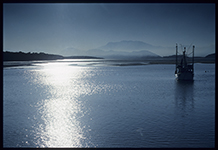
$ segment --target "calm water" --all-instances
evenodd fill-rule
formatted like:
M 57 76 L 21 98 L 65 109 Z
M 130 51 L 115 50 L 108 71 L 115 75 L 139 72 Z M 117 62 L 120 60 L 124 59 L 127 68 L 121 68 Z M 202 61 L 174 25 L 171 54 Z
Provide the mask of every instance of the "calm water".
M 215 64 L 195 64 L 195 73 L 194 82 L 179 83 L 175 80 L 174 73 L 175 65 L 133 65 L 115 66 L 109 62 L 103 63 L 79 61 L 55 61 L 44 63 L 37 63 L 33 66 L 8 67 L 3 69 L 3 146 L 6 147 L 138 147 L 192 147 L 196 148 L 201 147 L 215 147 Z

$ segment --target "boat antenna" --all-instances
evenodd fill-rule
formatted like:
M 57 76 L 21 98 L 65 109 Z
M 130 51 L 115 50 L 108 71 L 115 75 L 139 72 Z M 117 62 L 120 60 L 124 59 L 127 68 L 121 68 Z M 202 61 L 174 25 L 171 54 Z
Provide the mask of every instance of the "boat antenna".
M 178 63 L 177 65 L 177 59 L 178 47 L 176 42 L 176 70 L 177 68 Z
M 194 49 L 195 47 L 193 44 L 193 49 L 192 54 L 193 52 L 192 61 L 192 67 L 193 65 L 194 66 Z M 194 69 L 195 68 L 193 66 L 193 69 L 194 71 Z

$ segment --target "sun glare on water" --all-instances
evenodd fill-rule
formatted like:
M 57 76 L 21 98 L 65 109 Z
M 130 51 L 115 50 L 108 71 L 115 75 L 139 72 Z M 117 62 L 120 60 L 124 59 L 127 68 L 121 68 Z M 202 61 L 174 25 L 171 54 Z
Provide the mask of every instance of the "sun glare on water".
M 40 73 L 41 79 L 41 84 L 49 89 L 46 93 L 47 95 L 47 99 L 42 100 L 39 112 L 43 121 L 44 121 L 44 125 L 38 126 L 39 130 L 38 137 L 39 139 L 37 145 L 40 145 L 40 147 L 80 147 L 82 146 L 81 142 L 84 138 L 82 128 L 78 119 L 81 113 L 80 104 L 77 98 L 79 95 L 78 87 L 75 87 L 79 84 L 74 84 L 81 80 L 81 72 L 83 72 L 84 68 L 75 66 L 71 66 L 67 63 L 61 62 L 53 62 L 51 63 L 43 64 L 43 68 Z

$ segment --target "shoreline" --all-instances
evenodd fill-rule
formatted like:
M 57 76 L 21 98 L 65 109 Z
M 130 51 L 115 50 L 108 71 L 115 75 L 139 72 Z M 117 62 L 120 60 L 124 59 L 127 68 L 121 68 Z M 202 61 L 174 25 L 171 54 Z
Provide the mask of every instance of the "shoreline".
M 106 64 L 107 67 L 109 65 L 114 66 L 133 66 L 142 65 L 159 64 L 176 64 L 174 59 L 165 59 L 161 58 L 163 59 L 129 59 L 130 60 L 124 59 L 104 59 L 98 60 L 97 58 L 95 61 L 91 61 L 89 62 L 94 62 L 97 64 Z M 28 61 L 3 61 L 3 68 L 10 67 L 28 66 L 32 66 L 35 64 L 41 63 L 45 63 L 55 61 L 62 60 L 64 59 L 59 59 L 55 60 L 46 60 L 34 61 L 36 60 Z M 215 64 L 215 60 L 213 59 L 205 59 L 207 58 L 202 59 L 196 58 L 194 61 L 194 63 L 200 63 Z M 84 61 L 80 61 L 78 62 L 82 62 Z M 87 63 L 87 60 L 86 61 Z

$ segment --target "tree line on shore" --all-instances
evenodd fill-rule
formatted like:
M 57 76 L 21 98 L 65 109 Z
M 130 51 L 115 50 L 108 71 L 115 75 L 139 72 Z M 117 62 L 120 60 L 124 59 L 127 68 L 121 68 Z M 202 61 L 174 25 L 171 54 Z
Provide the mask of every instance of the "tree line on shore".
M 21 51 L 17 52 L 13 52 L 5 51 L 7 52 L 3 52 L 3 61 L 24 61 L 41 60 L 49 60 L 66 59 L 95 59 L 93 58 L 97 59 L 97 57 L 87 56 L 71 56 L 65 57 L 60 55 L 50 54 L 42 53 L 44 52 L 36 53 L 35 52 L 31 53 L 32 52 L 25 53 Z

